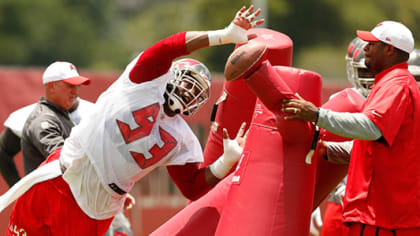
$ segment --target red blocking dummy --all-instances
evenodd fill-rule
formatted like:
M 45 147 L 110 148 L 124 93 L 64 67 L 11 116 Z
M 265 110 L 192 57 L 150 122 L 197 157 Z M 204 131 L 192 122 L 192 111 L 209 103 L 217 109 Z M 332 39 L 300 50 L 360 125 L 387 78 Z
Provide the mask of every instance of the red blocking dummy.
M 233 174 L 232 173 L 215 186 L 212 190 L 198 200 L 189 204 L 189 205 L 179 212 L 168 221 L 153 232 L 151 236 L 171 235 L 184 236 L 196 235 L 203 236 L 214 236 L 227 195 Z
M 312 129 L 310 122 L 303 122 L 295 120 L 291 121 L 285 121 L 284 119 L 285 113 L 281 112 L 283 98 L 297 98 L 296 93 L 305 92 L 299 96 L 301 96 L 305 99 L 312 100 L 320 94 L 322 84 L 318 83 L 321 77 L 319 74 L 309 71 L 301 69 L 281 66 L 273 67 L 269 61 L 264 61 L 257 71 L 256 71 L 245 80 L 248 85 L 251 89 L 270 111 L 273 111 L 277 117 L 276 119 L 279 132 L 282 134 L 284 141 L 289 142 L 306 142 L 308 141 L 302 138 L 311 135 Z M 316 106 L 320 106 L 320 100 L 316 98 L 313 102 Z M 315 80 L 315 84 L 311 82 Z
M 231 138 L 235 137 L 239 129 L 240 125 L 246 121 L 248 129 L 252 117 L 253 109 L 255 105 L 256 97 L 243 80 L 235 80 L 237 81 L 225 82 L 224 84 L 223 93 L 221 97 L 222 101 L 217 105 L 217 111 L 216 116 L 211 128 L 204 151 L 204 161 L 199 167 L 205 167 L 211 164 L 223 154 L 223 138 L 222 136 L 223 128 L 226 128 Z
M 347 174 L 348 165 L 339 165 L 328 162 L 322 158 L 318 158 L 315 191 L 313 205 L 314 210 L 340 182 Z M 365 100 L 363 96 L 351 88 L 347 88 L 340 91 L 331 96 L 329 100 L 321 107 L 329 110 L 340 112 L 348 112 L 352 113 L 360 111 Z M 335 135 L 321 128 L 320 133 L 320 139 L 327 141 L 345 141 L 350 139 Z
M 222 155 L 223 151 L 223 142 L 222 133 L 223 127 L 227 129 L 230 137 L 235 137 L 240 126 L 243 122 L 247 122 L 247 127 L 248 129 L 254 110 L 256 98 L 255 95 L 246 84 L 244 80 L 235 80 L 237 81 L 225 82 L 221 102 L 218 105 L 217 113 L 204 150 L 204 161 L 200 167 L 204 167 L 210 165 Z M 272 65 L 290 66 L 292 61 L 293 42 L 287 35 L 270 29 L 262 28 L 253 28 L 248 30 L 248 34 L 255 34 L 258 36 L 250 41 L 264 43 L 268 45 L 267 57 Z M 242 45 L 236 45 L 236 48 Z
M 209 135 L 204 152 L 204 162 L 201 166 L 202 168 L 211 164 L 223 154 L 222 131 L 223 127 L 227 129 L 231 138 L 234 138 L 240 126 L 243 122 L 247 122 L 248 126 L 251 122 L 256 100 L 256 96 L 247 85 L 244 80 L 235 80 L 237 81 L 225 82 L 223 92 L 226 96 L 224 100 L 219 103 L 214 123 Z M 214 235 L 231 183 L 231 174 L 222 181 L 213 189 L 205 195 L 196 201 L 191 203 L 155 231 L 152 235 Z M 259 36 L 252 40 L 268 44 L 268 60 L 274 65 L 279 65 L 290 66 L 292 61 L 292 54 L 293 44 L 291 39 L 286 35 L 282 33 L 268 29 L 260 28 L 249 29 L 247 34 L 254 33 Z
M 297 92 L 304 98 L 319 106 L 321 98 L 321 77 L 316 73 L 300 69 L 287 67 L 273 67 L 268 63 L 263 63 L 260 68 L 245 80 L 258 97 L 249 133 L 240 164 L 234 175 L 225 205 L 217 228 L 216 235 L 286 235 L 307 236 L 309 232 L 309 223 L 312 210 L 312 206 L 315 175 L 315 163 L 310 165 L 305 163 L 305 157 L 310 148 L 312 139 L 312 127 L 308 122 L 298 121 L 290 121 L 287 126 L 277 119 L 283 116 L 280 110 L 282 97 L 291 97 Z M 298 138 L 293 140 L 285 135 L 293 135 Z M 278 130 L 287 128 L 286 132 Z

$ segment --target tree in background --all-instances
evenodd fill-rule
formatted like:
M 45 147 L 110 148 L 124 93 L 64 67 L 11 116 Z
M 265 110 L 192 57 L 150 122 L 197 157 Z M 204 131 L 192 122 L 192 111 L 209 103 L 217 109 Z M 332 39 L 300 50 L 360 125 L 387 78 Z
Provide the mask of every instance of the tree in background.
M 244 5 L 249 5 L 252 1 L 232 0 L 115 0 L 40 0 L 36 1 L 18 0 L 1 0 L 0 5 L 0 65 L 45 66 L 56 60 L 66 60 L 71 61 L 83 68 L 103 70 L 116 70 L 128 63 L 127 58 L 133 57 L 138 53 L 162 38 L 184 29 L 192 30 L 217 29 L 224 25 L 229 19 L 231 11 Z M 414 36 L 420 39 L 420 29 L 416 23 L 420 21 L 420 1 L 416 0 L 395 1 L 383 0 L 355 0 L 351 1 L 331 0 L 267 0 L 268 16 L 266 27 L 289 35 L 294 43 L 294 66 L 317 71 L 325 77 L 344 77 L 345 73 L 344 55 L 348 41 L 354 38 L 356 29 L 370 30 L 372 25 L 386 19 L 391 19 L 403 22 L 412 29 Z M 207 64 L 212 71 L 223 71 L 226 59 L 233 49 L 232 45 L 206 49 L 192 55 Z
M 100 51 L 106 51 L 116 53 L 119 45 L 114 34 L 115 28 L 118 21 L 117 8 L 115 1 L 105 0 L 39 0 L 35 1 L 17 0 L 1 0 L 0 5 L 0 64 L 7 65 L 32 66 L 45 66 L 56 60 L 62 60 L 71 61 L 82 67 L 89 67 L 95 64 L 96 59 L 103 55 Z M 107 65 L 112 68 L 118 65 L 112 62 Z M 106 57 L 104 61 L 115 61 Z

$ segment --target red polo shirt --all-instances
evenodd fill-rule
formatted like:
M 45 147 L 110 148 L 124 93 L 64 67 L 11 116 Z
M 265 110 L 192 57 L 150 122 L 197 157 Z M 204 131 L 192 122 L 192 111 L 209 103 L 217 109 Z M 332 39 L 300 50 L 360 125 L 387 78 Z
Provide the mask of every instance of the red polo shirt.
M 344 203 L 343 217 L 345 222 L 358 222 L 390 229 L 420 227 L 420 93 L 416 82 L 407 69 L 408 63 L 402 63 L 393 66 L 383 71 L 376 76 L 374 85 L 362 109 L 362 113 L 371 119 L 378 127 L 382 131 L 383 137 L 378 141 L 355 140 L 353 147 L 349 169 L 348 179 Z

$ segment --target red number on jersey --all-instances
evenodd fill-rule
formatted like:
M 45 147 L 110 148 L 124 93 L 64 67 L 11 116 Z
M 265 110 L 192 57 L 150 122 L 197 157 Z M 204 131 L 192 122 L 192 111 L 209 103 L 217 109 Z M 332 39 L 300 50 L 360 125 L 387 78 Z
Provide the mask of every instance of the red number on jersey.
M 176 147 L 177 143 L 177 141 L 168 133 L 163 129 L 159 126 L 159 132 L 164 143 L 164 144 L 161 149 L 157 144 L 154 144 L 152 148 L 148 151 L 152 154 L 152 158 L 148 159 L 145 158 L 143 154 L 132 151 L 130 151 L 130 152 L 132 156 L 139 166 L 143 169 L 148 167 L 154 164 L 164 157 L 166 155 L 174 148 Z
M 132 112 L 135 121 L 139 127 L 134 129 L 131 129 L 130 125 L 117 119 L 116 121 L 120 131 L 126 144 L 128 144 L 147 136 L 151 133 L 153 126 L 155 122 L 160 109 L 159 103 L 156 103 L 143 108 Z M 160 160 L 172 150 L 176 147 L 177 143 L 176 139 L 172 136 L 166 131 L 159 126 L 159 133 L 164 144 L 161 148 L 155 143 L 148 151 L 153 156 L 147 160 L 143 154 L 132 151 L 129 151 L 131 155 L 138 165 L 143 169 L 148 167 L 156 163 Z
M 134 129 L 130 129 L 130 125 L 117 119 L 117 123 L 124 140 L 127 145 L 150 134 L 151 131 L 155 122 L 160 109 L 159 104 L 155 103 L 155 104 L 150 105 L 139 110 L 133 111 L 132 114 L 136 123 L 137 123 L 139 127 Z

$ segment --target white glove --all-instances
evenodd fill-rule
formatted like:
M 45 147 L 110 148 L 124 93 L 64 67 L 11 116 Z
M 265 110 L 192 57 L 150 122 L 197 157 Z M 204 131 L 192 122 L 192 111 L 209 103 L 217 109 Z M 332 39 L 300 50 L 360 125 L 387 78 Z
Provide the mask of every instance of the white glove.
M 209 31 L 208 33 L 209 45 L 211 46 L 230 43 L 245 43 L 248 41 L 247 30 L 263 23 L 264 21 L 263 19 L 254 21 L 255 18 L 260 14 L 261 10 L 259 9 L 252 13 L 254 6 L 252 5 L 247 9 L 243 6 L 237 13 L 235 17 L 228 27 L 221 30 Z
M 311 216 L 310 229 L 310 231 L 311 235 L 316 236 L 320 235 L 320 230 L 322 227 L 323 223 L 321 214 L 320 209 L 318 206 L 313 212 Z
M 245 131 L 246 123 L 244 122 L 241 126 L 235 139 L 230 139 L 227 130 L 223 128 L 223 138 L 224 154 L 211 165 L 210 169 L 214 176 L 220 179 L 222 179 L 238 161 L 242 153 L 245 141 L 247 134 L 244 135 Z
M 247 30 L 237 25 L 232 22 L 229 26 L 221 30 L 211 31 L 208 32 L 209 44 L 211 46 L 223 44 L 234 43 L 244 43 L 248 41 L 247 33 L 246 35 Z

